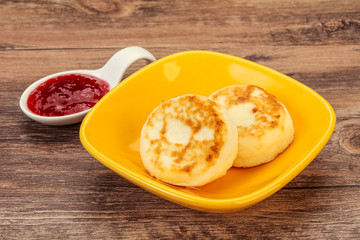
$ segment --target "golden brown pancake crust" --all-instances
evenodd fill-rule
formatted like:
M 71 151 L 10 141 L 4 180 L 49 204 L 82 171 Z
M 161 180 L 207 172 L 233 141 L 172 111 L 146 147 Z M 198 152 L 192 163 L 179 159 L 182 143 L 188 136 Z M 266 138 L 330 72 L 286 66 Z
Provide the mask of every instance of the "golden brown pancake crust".
M 216 102 L 220 96 L 226 96 L 226 101 L 222 104 L 228 109 L 236 105 L 250 102 L 255 105 L 252 111 L 255 117 L 255 124 L 251 126 L 251 132 L 248 127 L 241 126 L 237 126 L 238 130 L 239 137 L 249 135 L 260 137 L 269 129 L 277 127 L 279 123 L 279 119 L 282 114 L 284 114 L 284 108 L 282 104 L 276 99 L 276 97 L 267 92 L 263 89 L 257 86 L 251 85 L 238 85 L 237 87 L 227 88 L 218 91 L 210 97 Z
M 151 157 L 151 162 L 161 171 L 171 171 L 175 173 L 180 172 L 185 172 L 190 175 L 195 167 L 199 164 L 209 167 L 214 165 L 214 159 L 218 158 L 221 150 L 224 144 L 223 136 L 228 133 L 224 122 L 219 115 L 219 110 L 220 105 L 203 97 L 192 95 L 186 95 L 175 99 L 171 99 L 161 104 L 148 118 L 147 125 L 154 128 L 154 122 L 162 122 L 162 128 L 160 131 L 160 138 L 150 140 L 150 148 L 146 151 Z M 171 143 L 166 137 L 168 122 L 173 119 L 179 121 L 190 128 L 192 133 L 187 144 L 175 143 Z M 193 137 L 204 127 L 214 130 L 214 138 L 210 140 L 197 140 Z M 160 154 L 169 154 L 174 159 L 170 168 L 161 166 L 164 164 L 159 159 Z M 150 139 L 149 135 L 146 132 L 145 138 Z M 203 171 L 207 170 L 204 167 Z

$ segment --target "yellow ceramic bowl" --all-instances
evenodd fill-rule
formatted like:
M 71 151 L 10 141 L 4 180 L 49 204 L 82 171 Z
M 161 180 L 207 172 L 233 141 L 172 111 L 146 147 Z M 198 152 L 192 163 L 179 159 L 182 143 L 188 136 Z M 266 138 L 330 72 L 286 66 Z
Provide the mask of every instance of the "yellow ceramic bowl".
M 302 171 L 318 154 L 331 136 L 335 125 L 335 114 L 329 103 L 310 88 L 283 74 L 253 62 L 241 58 L 219 53 L 206 51 L 189 51 L 170 55 L 148 65 L 129 77 L 101 99 L 86 116 L 82 123 L 80 131 L 80 139 L 87 151 L 103 164 L 131 182 L 159 196 L 187 207 L 209 212 L 231 212 L 248 207 L 268 197 L 283 187 Z M 262 87 L 282 101 L 290 112 L 295 128 L 295 138 L 291 145 L 272 162 L 249 169 L 231 168 L 226 175 L 204 186 L 193 188 L 174 186 L 157 180 L 150 176 L 143 166 L 139 152 L 139 141 L 141 129 L 151 111 L 163 100 L 186 94 L 197 94 L 207 96 L 218 89 L 235 84 L 252 84 Z

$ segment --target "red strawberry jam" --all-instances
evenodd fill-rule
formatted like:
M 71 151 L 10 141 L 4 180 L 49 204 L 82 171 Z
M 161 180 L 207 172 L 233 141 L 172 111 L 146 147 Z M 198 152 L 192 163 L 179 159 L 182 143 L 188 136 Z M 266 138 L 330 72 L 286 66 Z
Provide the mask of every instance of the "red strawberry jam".
M 27 101 L 28 108 L 35 114 L 43 116 L 63 116 L 83 111 L 92 108 L 109 90 L 109 84 L 103 80 L 90 75 L 80 74 L 68 74 L 62 75 L 50 79 L 39 85 L 36 89 L 31 92 Z

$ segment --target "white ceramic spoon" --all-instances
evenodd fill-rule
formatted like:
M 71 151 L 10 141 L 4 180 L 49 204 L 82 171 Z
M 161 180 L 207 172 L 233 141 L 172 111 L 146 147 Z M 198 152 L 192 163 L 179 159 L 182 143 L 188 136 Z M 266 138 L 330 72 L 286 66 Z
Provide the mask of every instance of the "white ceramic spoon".
M 81 121 L 90 110 L 90 109 L 80 112 L 68 115 L 50 117 L 37 115 L 28 109 L 27 102 L 30 93 L 42 83 L 54 77 L 66 74 L 84 74 L 91 75 L 106 81 L 109 85 L 110 90 L 116 86 L 121 80 L 127 68 L 136 61 L 141 59 L 145 59 L 151 62 L 156 61 L 155 57 L 151 53 L 145 49 L 137 46 L 131 46 L 123 49 L 119 51 L 111 57 L 107 63 L 101 68 L 96 70 L 77 70 L 67 71 L 56 73 L 40 79 L 29 86 L 23 93 L 20 99 L 20 107 L 24 114 L 30 118 L 38 122 L 49 125 L 64 125 L 73 124 Z

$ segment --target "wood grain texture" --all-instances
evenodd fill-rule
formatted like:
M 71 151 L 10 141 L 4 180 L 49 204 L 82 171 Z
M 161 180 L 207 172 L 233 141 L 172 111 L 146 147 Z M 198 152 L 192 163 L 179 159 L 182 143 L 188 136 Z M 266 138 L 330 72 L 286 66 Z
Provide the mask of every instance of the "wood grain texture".
M 0 67 L 1 71 L 0 106 L 0 119 L 2 126 L 0 133 L 0 239 L 300 239 L 360 239 L 360 10 L 360 1 L 353 0 L 337 1 L 290 1 L 286 0 L 254 1 L 167 1 L 63 0 L 20 1 L 2 0 L 0 4 Z M 52 127 L 39 124 L 23 115 L 18 105 L 21 93 L 32 82 L 51 73 L 74 69 L 95 69 L 101 67 L 112 54 L 122 48 L 131 45 L 138 45 L 146 48 L 158 58 L 180 51 L 202 49 L 217 51 L 249 59 L 280 71 L 311 87 L 331 103 L 337 115 L 337 124 L 333 135 L 328 143 L 312 163 L 298 176 L 280 191 L 253 207 L 231 214 L 209 214 L 185 208 L 162 199 L 128 182 L 103 166 L 86 152 L 78 138 L 79 124 L 62 127 Z M 145 62 L 138 62 L 129 69 L 126 77 L 143 66 Z

